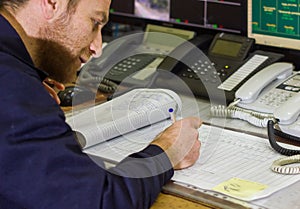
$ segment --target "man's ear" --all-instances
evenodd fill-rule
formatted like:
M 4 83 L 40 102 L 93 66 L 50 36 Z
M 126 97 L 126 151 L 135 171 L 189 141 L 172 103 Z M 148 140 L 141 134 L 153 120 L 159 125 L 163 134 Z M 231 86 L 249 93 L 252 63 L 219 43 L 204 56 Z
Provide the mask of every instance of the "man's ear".
M 45 18 L 48 19 L 48 20 L 53 18 L 57 12 L 58 11 L 58 7 L 59 3 L 58 0 L 41 0 L 41 4 L 43 13 Z

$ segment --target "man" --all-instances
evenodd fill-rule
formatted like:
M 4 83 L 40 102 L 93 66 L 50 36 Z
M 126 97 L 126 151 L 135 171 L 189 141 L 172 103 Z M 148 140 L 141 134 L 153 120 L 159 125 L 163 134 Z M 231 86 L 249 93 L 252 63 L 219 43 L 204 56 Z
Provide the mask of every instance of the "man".
M 101 29 L 108 19 L 110 0 L 0 0 L 0 88 L 1 93 L 0 104 L 1 129 L 0 148 L 0 208 L 14 209 L 71 208 L 94 209 L 103 208 L 107 209 L 114 208 L 149 208 L 161 190 L 162 186 L 171 178 L 175 169 L 181 169 L 192 165 L 199 156 L 200 143 L 198 139 L 198 129 L 201 124 L 200 118 L 189 118 L 178 121 L 164 131 L 145 149 L 130 156 L 110 170 L 106 170 L 92 161 L 86 154 L 82 153 L 69 126 L 65 122 L 65 117 L 59 106 L 44 87 L 50 90 L 46 83 L 55 84 L 63 88 L 58 82 L 74 81 L 77 69 L 92 56 L 100 56 L 102 43 Z M 130 178 L 131 174 L 138 171 L 152 173 L 150 177 L 138 178 Z M 143 163 L 134 162 L 136 158 L 143 159 Z

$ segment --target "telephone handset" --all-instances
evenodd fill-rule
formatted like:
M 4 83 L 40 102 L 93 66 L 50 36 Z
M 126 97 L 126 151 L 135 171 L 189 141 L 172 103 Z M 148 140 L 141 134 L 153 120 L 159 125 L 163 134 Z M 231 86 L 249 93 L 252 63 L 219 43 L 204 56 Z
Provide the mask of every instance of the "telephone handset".
M 236 91 L 235 96 L 236 98 L 241 100 L 241 103 L 251 103 L 256 100 L 258 96 L 264 88 L 272 82 L 277 79 L 280 80 L 284 79 L 291 75 L 294 68 L 293 64 L 290 63 L 278 62 L 268 66 L 262 70 L 258 72 L 245 83 Z
M 252 77 L 238 89 L 235 95 L 237 102 L 237 106 L 250 110 L 264 113 L 268 113 L 273 114 L 276 108 L 280 107 L 287 101 L 299 94 L 300 88 L 300 73 L 293 71 L 294 67 L 291 63 L 283 62 L 277 62 L 265 68 L 257 73 Z

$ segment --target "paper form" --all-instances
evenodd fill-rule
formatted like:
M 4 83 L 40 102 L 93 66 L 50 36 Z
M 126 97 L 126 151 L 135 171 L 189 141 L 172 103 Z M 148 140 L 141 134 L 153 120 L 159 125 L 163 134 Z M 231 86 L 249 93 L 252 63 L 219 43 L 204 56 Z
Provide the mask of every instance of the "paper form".
M 203 189 L 213 191 L 214 187 L 228 181 L 233 178 L 237 178 L 247 181 L 255 182 L 258 184 L 266 185 L 265 189 L 255 193 L 251 196 L 243 197 L 233 197 L 241 200 L 250 201 L 265 197 L 300 180 L 300 175 L 283 175 L 272 172 L 270 168 L 272 162 L 282 156 L 271 149 L 267 139 L 245 134 L 206 125 L 202 125 L 199 131 L 202 145 L 200 158 L 191 168 L 176 171 L 172 180 L 188 185 L 194 186 Z M 85 150 L 87 154 L 95 155 L 115 162 L 119 162 L 127 156 L 144 148 L 154 139 L 156 135 L 171 124 L 171 120 L 167 120 L 136 131 L 95 146 Z
M 213 190 L 213 188 L 233 178 L 237 178 L 268 186 L 264 189 L 257 192 L 250 196 L 232 196 L 239 199 L 249 201 L 265 197 L 300 180 L 300 175 L 283 175 L 272 172 L 270 168 L 272 162 L 282 156 L 273 151 L 269 144 L 268 140 L 263 138 L 209 126 L 202 125 L 200 129 L 200 137 L 202 140 L 201 154 L 199 159 L 194 166 L 184 170 L 176 171 L 173 180 L 186 184 L 209 190 Z M 215 145 L 214 149 L 210 141 L 214 141 Z

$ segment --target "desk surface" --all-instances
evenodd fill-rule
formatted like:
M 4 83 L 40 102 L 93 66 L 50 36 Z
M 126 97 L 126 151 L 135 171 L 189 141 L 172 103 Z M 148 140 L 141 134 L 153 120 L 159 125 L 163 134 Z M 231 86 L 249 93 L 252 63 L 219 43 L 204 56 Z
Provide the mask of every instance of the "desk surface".
M 152 209 L 176 209 L 180 208 L 185 209 L 208 209 L 213 207 L 208 207 L 199 203 L 197 203 L 172 195 L 161 193 L 151 208 Z

